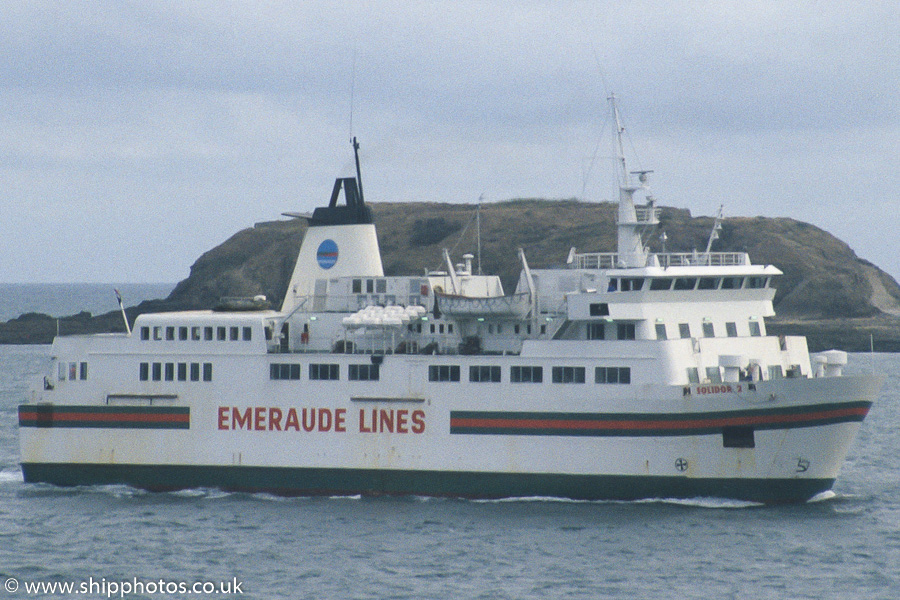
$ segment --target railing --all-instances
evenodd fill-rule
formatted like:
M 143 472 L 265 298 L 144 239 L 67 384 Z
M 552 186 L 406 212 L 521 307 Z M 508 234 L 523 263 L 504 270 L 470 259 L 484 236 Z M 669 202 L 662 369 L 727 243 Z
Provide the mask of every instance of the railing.
M 648 258 L 645 266 L 658 266 L 662 267 L 683 266 L 738 266 L 750 264 L 749 254 L 740 252 L 712 252 L 708 254 L 693 252 L 691 253 L 666 253 L 648 254 Z M 618 253 L 583 253 L 574 255 L 570 268 L 579 269 L 613 269 L 618 268 Z

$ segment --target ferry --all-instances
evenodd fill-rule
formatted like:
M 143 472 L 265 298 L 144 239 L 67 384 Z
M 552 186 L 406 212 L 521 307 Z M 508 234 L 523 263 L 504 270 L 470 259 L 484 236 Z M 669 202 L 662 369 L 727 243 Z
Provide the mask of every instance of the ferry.
M 832 488 L 851 445 L 880 388 L 880 377 L 844 375 L 848 354 L 836 350 L 810 355 L 804 337 L 767 335 L 765 318 L 772 317 L 777 267 L 753 264 L 746 253 L 710 251 L 721 219 L 717 219 L 706 252 L 653 253 L 644 242 L 660 216 L 645 172 L 629 173 L 622 149 L 622 128 L 614 99 L 619 188 L 616 253 L 580 253 L 573 249 L 557 269 L 532 269 L 519 249 L 522 268 L 515 291 L 507 295 L 498 276 L 478 273 L 469 253 L 456 265 L 445 250 L 442 270 L 407 276 L 385 276 L 370 207 L 364 201 L 357 142 L 353 139 L 356 176 L 336 180 L 329 203 L 301 216 L 309 222 L 282 305 L 274 311 L 264 298 L 226 299 L 214 310 L 140 314 L 126 333 L 61 336 L 53 340 L 51 370 L 18 408 L 21 466 L 25 481 L 65 486 L 123 484 L 151 490 L 206 488 L 291 495 L 414 495 L 473 498 L 552 497 L 589 500 L 716 497 L 767 503 L 806 501 Z

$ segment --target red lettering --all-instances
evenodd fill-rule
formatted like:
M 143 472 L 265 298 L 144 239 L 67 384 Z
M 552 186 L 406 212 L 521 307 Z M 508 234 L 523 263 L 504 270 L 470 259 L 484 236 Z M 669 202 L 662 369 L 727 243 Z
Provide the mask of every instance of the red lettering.
M 394 429 L 394 418 L 393 411 L 386 410 L 382 409 L 379 413 L 378 431 L 381 432 L 385 432 L 385 431 L 393 433 Z
M 290 427 L 295 431 L 300 431 L 298 416 L 295 408 L 290 408 L 288 412 L 284 428 L 286 432 Z
M 365 422 L 366 422 L 365 410 L 360 408 L 359 413 L 359 433 L 372 433 L 372 429 L 366 426 Z
M 316 410 L 312 409 L 302 408 L 302 421 L 303 431 L 310 432 L 314 430 L 316 424 L 315 420 L 316 414 Z M 306 418 L 309 416 L 309 419 Z
M 397 433 L 401 433 L 404 434 L 408 432 L 407 424 L 407 420 L 408 410 L 402 409 L 397 411 L 396 416 L 396 427 Z
M 221 405 L 218 409 L 218 430 L 229 430 L 228 419 L 229 407 L 221 407 Z
M 345 420 L 346 416 L 346 409 L 340 408 L 335 410 L 335 432 L 345 432 L 346 430 Z
M 270 431 L 274 430 L 281 431 L 281 426 L 282 412 L 280 408 L 274 407 L 269 407 L 269 423 L 268 428 Z
M 232 413 L 232 429 L 242 429 L 246 427 L 248 430 L 252 428 L 252 413 L 251 408 L 248 407 L 242 414 L 237 407 L 234 407 Z
M 266 426 L 266 416 L 265 418 L 266 411 L 266 407 L 254 407 L 254 430 L 265 430 Z
M 318 423 L 319 431 L 326 432 L 330 430 L 332 425 L 332 412 L 328 409 L 324 409 L 320 408 L 318 411 L 319 418 L 318 419 Z
M 413 424 L 411 428 L 412 433 L 417 434 L 422 434 L 425 430 L 425 412 L 422 410 L 414 410 L 412 413 L 412 422 Z

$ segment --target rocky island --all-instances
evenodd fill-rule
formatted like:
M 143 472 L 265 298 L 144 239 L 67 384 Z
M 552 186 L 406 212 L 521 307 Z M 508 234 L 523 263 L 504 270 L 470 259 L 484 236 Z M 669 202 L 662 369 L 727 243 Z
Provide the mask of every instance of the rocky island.
M 856 255 L 848 245 L 814 225 L 786 218 L 738 217 L 725 219 L 712 249 L 719 252 L 748 252 L 755 264 L 773 264 L 785 273 L 776 282 L 775 309 L 778 317 L 766 320 L 770 334 L 806 335 L 811 351 L 835 348 L 851 351 L 900 351 L 900 287 L 890 275 Z M 521 199 L 480 205 L 481 263 L 483 272 L 499 274 L 507 291 L 513 289 L 520 270 L 515 248 L 523 247 L 532 267 L 539 268 L 562 264 L 573 246 L 581 252 L 611 251 L 616 245 L 615 221 L 616 204 L 568 200 L 541 200 Z M 281 305 L 306 225 L 302 218 L 259 223 L 237 233 L 196 260 L 187 279 L 180 282 L 167 298 L 145 302 L 125 310 L 130 320 L 145 312 L 214 308 L 222 297 L 266 295 L 274 308 Z M 372 203 L 386 275 L 409 274 L 442 267 L 441 249 L 449 248 L 454 259 L 476 248 L 473 204 L 413 203 Z M 688 210 L 663 207 L 657 233 L 646 242 L 652 251 L 684 252 L 705 250 L 714 221 L 713 217 L 693 217 Z M 57 318 L 31 313 L 0 324 L 0 344 L 50 343 L 57 330 Z M 84 312 L 59 319 L 63 334 L 123 331 L 125 327 L 118 311 L 96 316 Z

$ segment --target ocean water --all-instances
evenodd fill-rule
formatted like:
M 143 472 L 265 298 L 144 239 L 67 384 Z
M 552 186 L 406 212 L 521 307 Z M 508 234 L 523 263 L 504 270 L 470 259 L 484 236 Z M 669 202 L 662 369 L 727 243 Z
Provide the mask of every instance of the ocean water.
M 19 316 L 24 312 L 35 312 L 57 317 L 68 316 L 85 310 L 95 315 L 102 314 L 119 309 L 114 289 L 118 289 L 122 295 L 124 307 L 134 306 L 145 300 L 166 298 L 176 284 L 166 283 L 138 284 L 129 283 L 57 284 L 20 284 L 0 283 L 0 323 Z
M 851 371 L 878 371 L 889 375 L 884 391 L 864 423 L 833 493 L 806 504 L 774 507 L 710 498 L 687 501 L 577 502 L 546 498 L 491 501 L 417 498 L 285 498 L 202 489 L 173 493 L 149 493 L 122 486 L 67 488 L 24 484 L 18 467 L 17 410 L 31 380 L 42 375 L 48 363 L 46 346 L 0 346 L 0 586 L 0 598 L 183 598 L 324 599 L 563 598 L 794 599 L 900 599 L 900 355 L 851 355 Z M 29 593 L 26 586 L 70 583 L 75 590 Z M 226 593 L 190 594 L 177 591 L 181 585 L 219 591 L 226 583 Z

